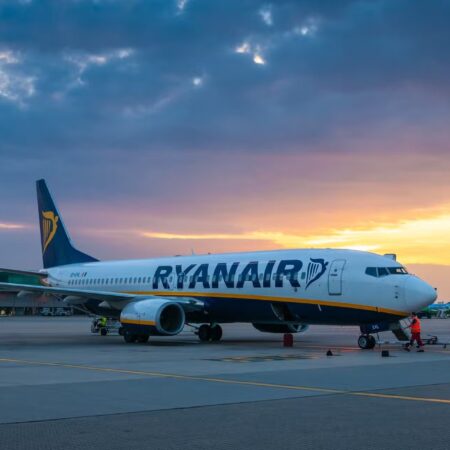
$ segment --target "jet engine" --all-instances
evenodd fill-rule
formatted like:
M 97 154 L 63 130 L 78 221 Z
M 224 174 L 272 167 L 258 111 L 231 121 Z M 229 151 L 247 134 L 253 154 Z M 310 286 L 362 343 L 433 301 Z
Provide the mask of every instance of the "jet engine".
M 298 333 L 306 331 L 308 329 L 308 325 L 304 324 L 274 324 L 252 323 L 253 327 L 262 332 L 273 333 Z
M 120 321 L 124 329 L 128 334 L 139 335 L 151 335 L 170 336 L 175 335 L 181 332 L 185 324 L 185 314 L 183 308 L 177 303 L 166 299 L 154 297 L 156 298 L 141 300 L 130 303 L 122 310 L 120 317 Z

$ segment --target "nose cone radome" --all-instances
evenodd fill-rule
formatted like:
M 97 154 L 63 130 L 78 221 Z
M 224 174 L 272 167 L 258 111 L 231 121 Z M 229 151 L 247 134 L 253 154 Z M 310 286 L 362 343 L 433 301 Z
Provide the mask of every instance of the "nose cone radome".
M 431 304 L 436 300 L 437 296 L 436 290 L 430 285 L 424 281 L 417 277 L 411 276 L 409 280 L 406 282 L 405 291 L 405 298 L 410 312 L 419 311 L 425 307 Z

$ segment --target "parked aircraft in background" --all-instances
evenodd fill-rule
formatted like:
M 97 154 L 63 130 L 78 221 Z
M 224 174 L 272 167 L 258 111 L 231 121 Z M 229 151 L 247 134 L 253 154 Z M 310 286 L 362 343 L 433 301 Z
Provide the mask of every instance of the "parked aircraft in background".
M 119 319 L 122 325 L 122 333 L 126 342 L 146 342 L 151 335 L 173 336 L 181 332 L 186 324 L 199 324 L 198 335 L 202 341 L 220 340 L 222 333 L 221 323 L 248 322 L 262 332 L 286 333 L 305 331 L 309 324 L 360 325 L 362 333 L 358 340 L 360 348 L 372 348 L 376 343 L 371 333 L 390 329 L 396 333 L 401 333 L 400 320 L 434 302 L 436 295 L 435 289 L 418 277 L 408 274 L 407 270 L 392 257 L 352 250 L 306 249 L 235 253 L 117 261 L 101 261 L 78 250 L 72 245 L 61 217 L 43 180 L 38 180 L 37 190 L 44 269 L 40 272 L 42 286 L 22 284 L 0 283 L 0 290 L 60 297 L 64 305 L 77 307 L 89 312 Z

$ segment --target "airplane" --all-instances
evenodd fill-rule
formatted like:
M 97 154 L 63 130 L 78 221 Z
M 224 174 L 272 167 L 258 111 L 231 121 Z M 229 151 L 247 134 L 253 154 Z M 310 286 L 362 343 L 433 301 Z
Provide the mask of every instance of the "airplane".
M 370 349 L 376 345 L 374 333 L 391 329 L 397 336 L 402 334 L 401 320 L 435 301 L 436 293 L 434 288 L 416 276 L 409 274 L 405 267 L 395 260 L 395 255 L 380 255 L 363 251 L 336 249 L 301 249 L 198 255 L 132 260 L 100 261 L 74 247 L 44 179 L 36 181 L 43 262 L 43 269 L 32 274 L 39 275 L 42 285 L 0 283 L 0 291 L 14 292 L 18 295 L 55 296 L 68 306 L 74 306 L 87 312 L 120 320 L 120 331 L 126 343 L 146 343 L 151 335 L 172 336 L 179 334 L 187 324 L 196 328 L 200 341 L 218 341 L 223 337 L 221 324 L 237 322 L 252 324 L 258 331 L 274 333 L 298 333 L 306 331 L 310 324 L 339 325 L 359 325 L 361 332 L 357 342 L 361 349 Z

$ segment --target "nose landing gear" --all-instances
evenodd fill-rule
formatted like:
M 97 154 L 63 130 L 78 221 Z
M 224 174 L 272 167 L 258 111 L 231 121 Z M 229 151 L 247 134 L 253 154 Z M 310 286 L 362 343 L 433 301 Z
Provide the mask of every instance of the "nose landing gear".
M 358 341 L 358 346 L 362 349 L 372 349 L 374 348 L 376 344 L 376 340 L 375 339 L 372 335 L 368 334 L 364 334 L 359 336 Z

